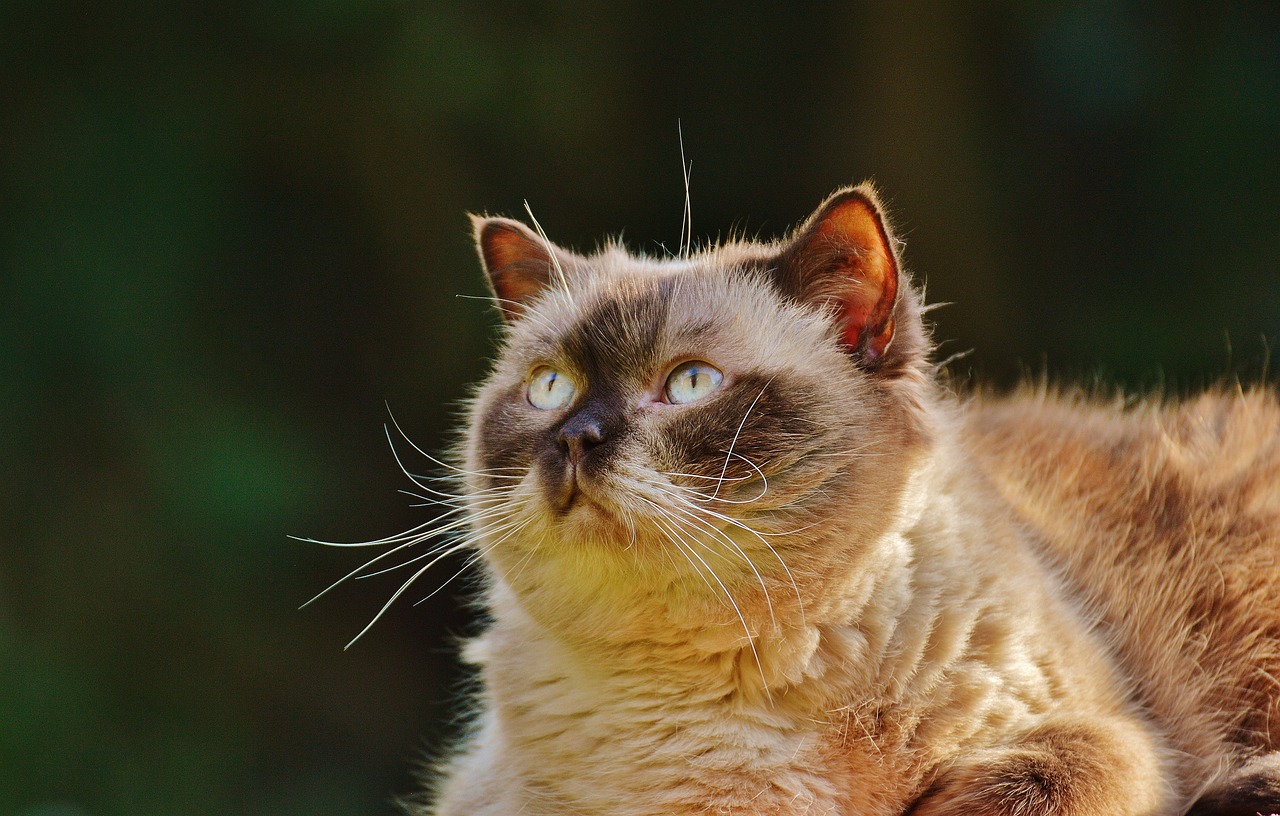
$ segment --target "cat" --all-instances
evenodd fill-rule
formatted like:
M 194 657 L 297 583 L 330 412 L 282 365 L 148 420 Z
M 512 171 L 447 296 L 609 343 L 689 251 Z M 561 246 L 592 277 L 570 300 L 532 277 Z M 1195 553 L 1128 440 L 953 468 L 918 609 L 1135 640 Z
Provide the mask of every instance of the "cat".
M 788 236 L 775 242 L 733 241 L 663 259 L 631 254 L 615 242 L 588 256 L 563 249 L 515 219 L 472 217 L 478 253 L 505 329 L 493 371 L 475 394 L 455 465 L 466 532 L 444 552 L 468 546 L 483 566 L 488 627 L 463 650 L 481 678 L 473 727 L 412 812 L 440 816 L 683 816 L 687 814 L 909 816 L 1228 816 L 1280 812 L 1280 407 L 1269 388 L 1224 388 L 1181 403 L 1111 401 L 1040 385 L 1002 397 L 954 393 L 933 365 L 923 306 L 876 191 L 868 184 L 838 190 Z

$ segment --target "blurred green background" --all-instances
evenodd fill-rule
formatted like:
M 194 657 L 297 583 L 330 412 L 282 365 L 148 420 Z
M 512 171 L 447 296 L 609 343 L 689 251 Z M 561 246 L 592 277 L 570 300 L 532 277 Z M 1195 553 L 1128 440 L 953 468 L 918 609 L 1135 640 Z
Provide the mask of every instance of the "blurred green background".
M 781 233 L 837 186 L 873 176 L 885 192 L 930 300 L 954 303 L 935 314 L 944 354 L 974 349 L 955 369 L 1006 385 L 1028 370 L 1181 392 L 1233 371 L 1256 380 L 1280 327 L 1280 15 L 1274 2 L 904 2 L 876 4 L 501 2 L 474 5 L 342 0 L 199 4 L 10 0 L 0 8 L 0 815 L 73 816 L 172 814 L 393 814 L 392 796 L 413 791 L 412 767 L 457 724 L 460 682 L 450 643 L 474 624 L 451 593 L 411 605 L 452 571 L 428 578 L 349 652 L 342 649 L 399 583 L 392 575 L 343 587 L 301 612 L 298 604 L 362 561 L 364 553 L 290 541 L 287 534 L 362 541 L 422 523 L 382 434 L 388 406 L 419 445 L 438 451 L 493 342 L 496 320 L 473 295 L 483 294 L 463 212 L 521 213 L 526 198 L 555 240 L 581 248 L 621 229 L 632 247 L 655 253 L 678 245 L 683 201 L 677 122 L 691 163 L 694 234 Z

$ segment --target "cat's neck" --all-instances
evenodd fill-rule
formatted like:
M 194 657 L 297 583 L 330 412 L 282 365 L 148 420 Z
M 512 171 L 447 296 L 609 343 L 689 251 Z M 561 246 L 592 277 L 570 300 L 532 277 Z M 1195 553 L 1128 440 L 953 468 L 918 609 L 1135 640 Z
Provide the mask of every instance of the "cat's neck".
M 548 806 L 537 813 L 570 812 L 621 814 L 743 812 L 748 805 L 778 814 L 845 811 L 822 783 L 831 712 L 855 722 L 862 716 L 848 701 L 872 699 L 866 636 L 855 628 L 810 625 L 754 642 L 756 646 L 709 650 L 697 644 L 598 644 L 593 648 L 564 641 L 530 618 L 506 618 L 469 647 L 468 658 L 482 665 L 488 695 L 510 751 L 499 759 L 506 774 L 537 787 Z M 880 757 L 874 737 L 863 746 L 871 773 L 860 786 L 889 802 L 888 787 L 911 785 L 912 773 Z M 713 784 L 708 788 L 689 778 L 691 761 Z M 845 749 L 846 760 L 856 749 Z

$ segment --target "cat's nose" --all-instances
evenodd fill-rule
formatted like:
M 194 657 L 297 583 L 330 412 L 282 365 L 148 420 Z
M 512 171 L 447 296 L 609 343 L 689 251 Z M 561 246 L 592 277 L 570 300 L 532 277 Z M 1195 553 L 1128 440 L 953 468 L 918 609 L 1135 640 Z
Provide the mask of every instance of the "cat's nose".
M 577 462 L 590 450 L 606 440 L 606 434 L 599 420 L 589 414 L 581 413 L 567 420 L 556 437 L 562 450 L 572 462 Z

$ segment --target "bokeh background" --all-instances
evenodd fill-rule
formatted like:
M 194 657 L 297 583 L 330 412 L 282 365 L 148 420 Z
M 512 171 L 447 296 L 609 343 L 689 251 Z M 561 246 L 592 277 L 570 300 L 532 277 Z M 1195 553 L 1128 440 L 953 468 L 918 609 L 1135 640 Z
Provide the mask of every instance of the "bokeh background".
M 9 0 L 0 7 L 0 815 L 393 814 L 392 797 L 414 790 L 412 767 L 457 725 L 461 684 L 450 643 L 475 624 L 452 591 L 412 606 L 452 570 L 428 578 L 350 650 L 342 649 L 400 582 L 393 575 L 342 587 L 301 612 L 298 605 L 364 559 L 361 551 L 324 549 L 286 536 L 356 541 L 397 533 L 430 517 L 409 498 L 383 433 L 389 410 L 424 449 L 439 450 L 494 341 L 496 322 L 483 295 L 463 212 L 521 213 L 526 199 L 554 239 L 583 249 L 620 230 L 633 248 L 657 253 L 678 246 L 683 199 L 678 125 L 691 169 L 694 234 L 779 234 L 837 186 L 870 177 L 884 189 L 930 300 L 954 303 L 935 313 L 943 356 L 972 349 L 952 370 L 1005 386 L 1030 372 L 1177 393 L 1234 374 L 1257 381 L 1280 329 L 1280 15 L 1274 2 L 1027 2 L 916 0 L 871 4 L 527 2 L 449 3 L 361 0 L 178 3 Z

